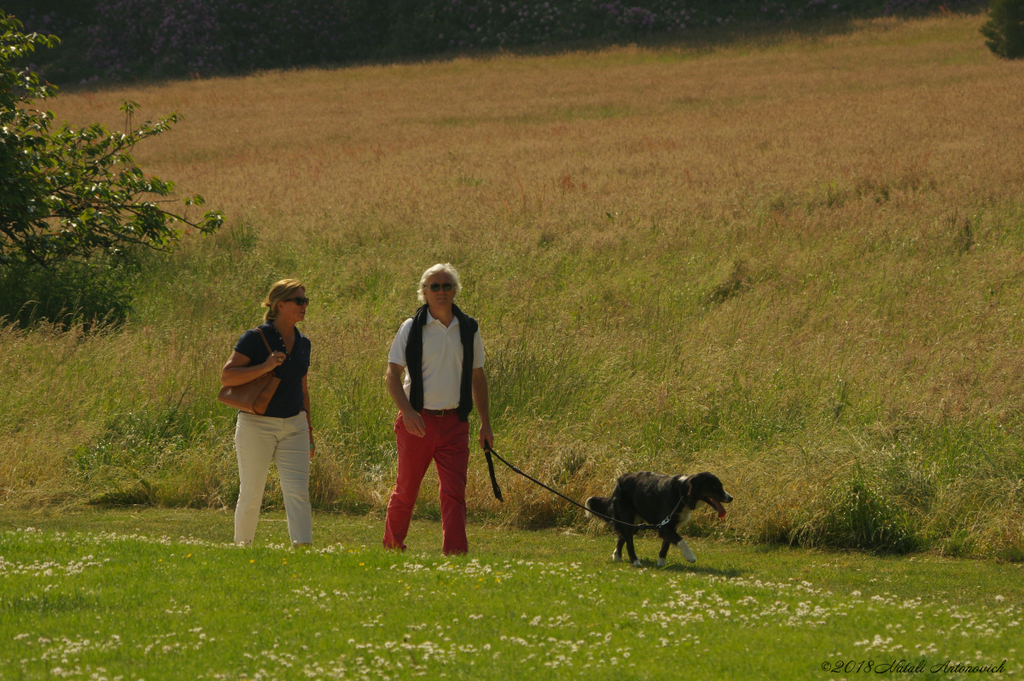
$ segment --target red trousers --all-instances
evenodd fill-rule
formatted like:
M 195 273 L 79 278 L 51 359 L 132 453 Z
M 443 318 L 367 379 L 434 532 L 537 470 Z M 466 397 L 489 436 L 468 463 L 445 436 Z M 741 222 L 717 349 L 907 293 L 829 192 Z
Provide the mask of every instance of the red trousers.
M 467 554 L 465 493 L 469 455 L 469 424 L 459 420 L 458 415 L 436 417 L 423 414 L 427 434 L 421 438 L 410 434 L 405 428 L 400 414 L 395 423 L 398 457 L 398 465 L 396 485 L 388 504 L 383 542 L 384 548 L 405 549 L 404 543 L 421 483 L 430 463 L 434 461 L 438 476 L 443 536 L 443 552 L 447 554 Z

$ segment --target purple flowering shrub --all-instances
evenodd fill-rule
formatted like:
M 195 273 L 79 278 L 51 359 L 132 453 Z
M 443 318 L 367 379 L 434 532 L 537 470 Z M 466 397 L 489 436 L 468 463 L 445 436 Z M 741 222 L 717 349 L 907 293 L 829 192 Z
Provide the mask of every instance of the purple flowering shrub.
M 903 15 L 926 14 L 941 11 L 956 11 L 979 5 L 978 0 L 886 0 L 883 10 L 885 15 Z
M 66 35 L 75 28 L 76 23 L 74 19 L 58 11 L 53 10 L 47 11 L 39 11 L 31 7 L 27 12 L 18 15 L 24 26 L 26 31 L 50 35 Z
M 200 75 L 433 54 L 448 50 L 511 47 L 590 40 L 635 40 L 655 34 L 670 35 L 694 28 L 723 25 L 772 23 L 890 13 L 924 12 L 961 8 L 982 0 L 61 0 L 65 5 L 88 6 L 88 20 L 74 29 L 82 36 L 79 62 L 93 74 L 109 78 L 127 78 Z M 60 15 L 50 11 L 35 18 L 42 29 L 61 35 Z M 34 0 L 52 5 L 58 0 Z
M 391 51 L 400 54 L 430 53 L 452 48 L 471 48 L 521 45 L 573 40 L 580 37 L 584 29 L 576 3 L 564 2 L 540 2 L 533 0 L 432 0 L 397 18 L 393 26 Z
M 54 81 L 71 82 L 91 73 L 85 66 L 82 56 L 84 49 L 85 30 L 93 15 L 91 0 L 5 0 L 1 3 L 6 12 L 21 21 L 25 32 L 59 36 L 61 42 L 52 48 L 39 50 L 32 54 L 28 63 L 18 65 L 35 71 L 44 72 L 47 78 Z
M 375 41 L 362 17 L 350 12 L 350 5 L 357 4 L 343 0 L 104 0 L 99 0 L 96 9 L 96 20 L 89 29 L 87 60 L 106 77 L 200 75 L 347 61 L 372 49 Z
M 396 23 L 392 35 L 395 40 L 394 51 L 420 53 L 450 49 L 545 44 L 586 39 L 631 39 L 653 34 L 677 32 L 689 28 L 745 22 L 774 22 L 812 18 L 846 17 L 856 8 L 879 5 L 883 0 L 613 0 L 430 0 Z

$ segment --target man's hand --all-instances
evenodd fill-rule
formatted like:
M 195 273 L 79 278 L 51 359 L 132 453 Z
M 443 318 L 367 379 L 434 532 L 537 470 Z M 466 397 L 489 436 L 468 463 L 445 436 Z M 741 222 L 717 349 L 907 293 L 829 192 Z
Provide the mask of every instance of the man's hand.
M 385 376 L 385 383 L 389 394 L 401 414 L 405 429 L 411 434 L 418 437 L 424 437 L 426 433 L 425 424 L 421 415 L 414 410 L 404 390 L 402 380 L 403 366 L 390 362 Z
M 493 440 L 494 438 L 493 433 L 489 425 L 485 425 L 481 424 L 479 431 L 479 438 L 478 438 L 481 449 L 486 450 L 493 447 Z
M 410 409 L 402 412 L 402 418 L 405 429 L 411 434 L 418 437 L 424 437 L 426 433 L 425 424 L 421 415 L 412 409 Z

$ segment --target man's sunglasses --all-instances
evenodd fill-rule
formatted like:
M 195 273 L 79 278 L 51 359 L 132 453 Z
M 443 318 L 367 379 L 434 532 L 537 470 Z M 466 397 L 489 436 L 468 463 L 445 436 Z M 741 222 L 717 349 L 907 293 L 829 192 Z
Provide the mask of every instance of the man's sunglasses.
M 310 301 L 310 297 L 294 297 L 292 298 L 284 299 L 283 303 L 284 302 L 294 302 L 300 306 L 306 306 Z
M 447 282 L 442 284 L 438 283 L 433 283 L 429 285 L 429 289 L 433 292 L 437 292 L 441 291 L 450 292 L 454 287 L 453 283 Z

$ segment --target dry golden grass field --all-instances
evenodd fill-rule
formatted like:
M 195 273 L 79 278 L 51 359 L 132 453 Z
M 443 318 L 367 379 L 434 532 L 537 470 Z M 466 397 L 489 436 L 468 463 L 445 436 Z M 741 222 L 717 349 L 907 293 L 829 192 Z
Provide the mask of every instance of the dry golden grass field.
M 315 345 L 310 383 L 320 450 L 311 483 L 318 508 L 380 512 L 393 482 L 392 407 L 382 384 L 387 350 L 397 325 L 414 310 L 418 273 L 439 260 L 457 265 L 466 288 L 459 303 L 482 322 L 498 452 L 577 499 L 606 490 L 624 470 L 714 471 L 737 500 L 723 523 L 701 514 L 694 531 L 754 540 L 1024 558 L 1023 386 L 1024 380 L 1024 62 L 999 61 L 983 44 L 980 14 L 877 20 L 822 31 L 653 47 L 624 46 L 547 55 L 504 55 L 332 70 L 310 70 L 66 92 L 47 104 L 60 120 L 124 127 L 116 109 L 123 98 L 140 102 L 145 119 L 178 110 L 185 118 L 172 132 L 137 149 L 143 168 L 226 211 L 227 226 L 214 238 L 191 237 L 171 259 L 153 258 L 135 288 L 135 310 L 126 325 L 93 332 L 0 328 L 0 505 L 61 507 L 99 500 L 177 505 L 231 505 L 234 492 L 233 415 L 215 401 L 220 366 L 240 333 L 258 322 L 261 294 L 278 277 L 299 276 L 313 299 L 305 329 Z M 470 513 L 519 526 L 581 521 L 577 510 L 508 471 L 499 471 L 507 502 L 493 501 L 481 455 L 471 465 Z M 436 493 L 425 484 L 420 513 L 437 514 Z

